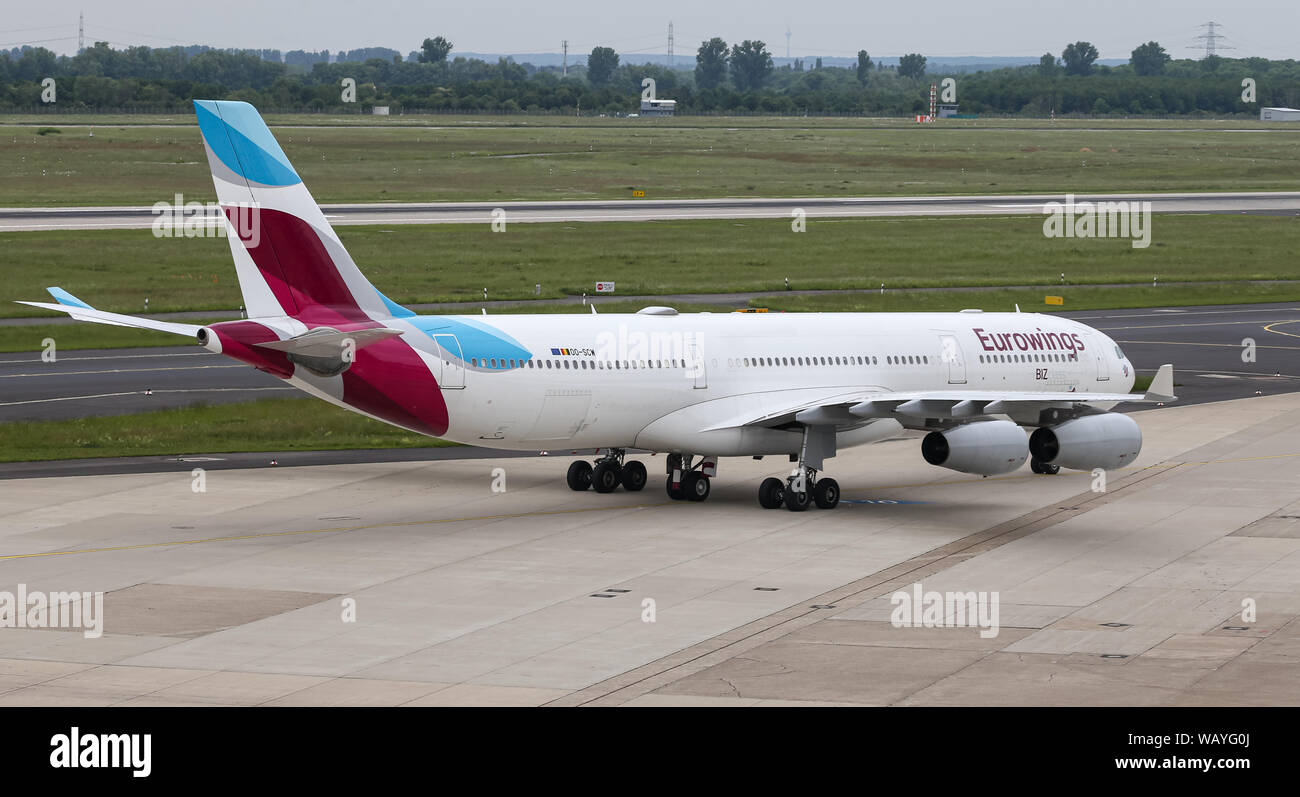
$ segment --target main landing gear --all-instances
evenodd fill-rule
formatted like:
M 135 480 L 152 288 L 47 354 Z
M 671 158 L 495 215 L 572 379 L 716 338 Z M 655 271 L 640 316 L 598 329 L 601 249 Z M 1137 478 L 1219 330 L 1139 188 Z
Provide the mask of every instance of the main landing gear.
M 674 500 L 702 501 L 708 498 L 711 486 L 710 481 L 716 473 L 716 459 L 702 456 L 697 463 L 693 455 L 671 454 L 667 458 L 666 469 L 667 473 L 666 488 L 667 495 Z
M 611 493 L 621 485 L 629 492 L 641 491 L 647 483 L 648 475 L 645 466 L 639 461 L 625 461 L 625 451 L 621 449 L 607 449 L 606 455 L 597 459 L 593 463 L 583 460 L 578 460 L 571 463 L 567 475 L 567 483 L 570 489 L 579 492 L 591 488 L 600 493 Z
M 766 478 L 759 486 L 759 504 L 766 509 L 775 509 L 783 505 L 790 511 L 805 511 L 811 504 L 823 509 L 834 509 L 840 501 L 840 489 L 837 481 L 829 477 L 817 478 L 824 460 L 835 455 L 834 427 L 806 425 L 797 465 L 793 473 L 783 481 L 774 477 Z
M 759 504 L 766 509 L 775 509 L 784 505 L 789 511 L 805 511 L 811 504 L 823 509 L 833 509 L 838 505 L 840 498 L 840 490 L 837 480 L 827 477 L 817 478 L 816 471 L 811 468 L 801 467 L 784 481 L 774 477 L 767 478 L 759 486 Z

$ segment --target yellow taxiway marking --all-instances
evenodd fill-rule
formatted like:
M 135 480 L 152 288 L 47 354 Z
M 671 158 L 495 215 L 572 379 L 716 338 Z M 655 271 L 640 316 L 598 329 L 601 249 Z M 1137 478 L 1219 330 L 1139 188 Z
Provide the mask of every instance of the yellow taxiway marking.
M 1300 319 L 1295 320 L 1279 321 L 1263 326 L 1264 330 L 1271 333 L 1276 334 L 1293 337 L 1300 338 L 1300 334 L 1289 332 L 1285 332 L 1274 329 L 1274 327 L 1286 324 L 1291 324 L 1300 323 Z M 1277 347 L 1268 347 L 1272 349 Z
M 1116 340 L 1117 343 L 1128 345 L 1171 345 L 1194 346 L 1242 348 L 1240 343 L 1212 343 L 1181 341 L 1126 340 Z M 1256 349 L 1300 350 L 1300 346 L 1281 346 L 1257 345 Z M 1264 328 L 1269 331 L 1284 335 L 1291 334 L 1268 329 Z
M 1136 329 L 1177 328 L 1184 328 L 1210 326 L 1253 325 L 1260 325 L 1259 320 L 1244 320 L 1242 321 L 1208 322 L 1176 323 L 1120 326 L 1110 327 L 1098 326 L 1093 328 L 1103 332 Z
M 488 521 L 612 511 L 657 508 L 672 505 L 667 502 L 656 504 L 639 504 L 540 511 L 467 517 L 443 518 L 358 525 L 291 531 L 271 532 L 146 543 L 130 545 L 83 549 L 51 551 L 9 555 L 0 555 L 0 561 L 7 560 L 135 550 L 219 542 L 236 541 L 358 531 L 383 528 L 452 523 Z

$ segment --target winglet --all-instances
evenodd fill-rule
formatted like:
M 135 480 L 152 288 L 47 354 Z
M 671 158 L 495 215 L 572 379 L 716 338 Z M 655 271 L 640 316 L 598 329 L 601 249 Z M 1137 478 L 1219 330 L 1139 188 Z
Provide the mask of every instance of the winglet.
M 91 305 L 81 300 L 59 287 L 48 287 L 47 292 L 61 305 L 78 307 L 88 309 L 94 309 Z
M 1144 400 L 1149 401 L 1164 402 L 1176 400 L 1174 393 L 1173 364 L 1163 364 L 1158 370 L 1144 396 Z

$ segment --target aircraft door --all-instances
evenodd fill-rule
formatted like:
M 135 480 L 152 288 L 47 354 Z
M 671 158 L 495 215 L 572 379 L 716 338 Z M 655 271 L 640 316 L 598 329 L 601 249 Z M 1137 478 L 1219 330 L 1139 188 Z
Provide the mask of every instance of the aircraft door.
M 1103 343 L 1098 334 L 1089 333 L 1086 337 L 1091 354 L 1096 363 L 1096 377 L 1098 381 L 1106 381 L 1110 379 L 1109 355 L 1108 348 Z
M 453 334 L 435 334 L 433 337 L 439 348 L 438 358 L 441 365 L 440 373 L 434 375 L 439 385 L 443 390 L 454 389 L 463 389 L 465 385 L 465 371 L 462 350 L 457 337 Z
M 692 336 L 687 343 L 687 372 L 694 380 L 693 388 L 698 389 L 707 389 L 707 371 L 704 356 L 696 339 Z
M 941 332 L 939 336 L 940 342 L 940 360 L 948 368 L 948 384 L 966 384 L 967 380 L 964 358 L 960 344 L 956 335 L 950 332 Z

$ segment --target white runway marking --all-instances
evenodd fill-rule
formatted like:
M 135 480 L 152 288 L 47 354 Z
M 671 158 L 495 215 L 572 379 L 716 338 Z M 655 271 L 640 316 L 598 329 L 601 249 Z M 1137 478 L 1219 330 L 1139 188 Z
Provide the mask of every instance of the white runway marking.
M 56 371 L 45 373 L 29 373 L 0 375 L 1 378 L 60 376 L 106 374 L 142 373 L 191 370 L 220 369 L 247 367 L 242 364 L 232 364 L 230 365 L 180 366 L 172 367 L 136 369 L 117 369 L 95 370 L 62 372 Z
M 137 359 L 184 356 L 202 356 L 210 353 L 205 351 L 199 352 L 178 351 L 173 353 L 121 355 L 110 355 L 99 357 L 94 356 L 76 357 L 69 357 L 59 356 L 58 362 L 94 361 L 120 359 Z M 0 360 L 0 365 L 7 364 L 31 364 L 33 359 L 22 359 L 20 360 Z M 32 351 L 33 356 L 40 352 Z
M 51 402 L 139 395 L 145 395 L 143 390 L 76 396 L 60 397 L 0 403 L 0 407 L 46 403 Z M 152 390 L 151 394 L 178 393 L 240 392 L 259 391 L 291 391 L 295 388 L 274 386 L 274 387 L 234 388 L 182 389 L 168 389 Z

